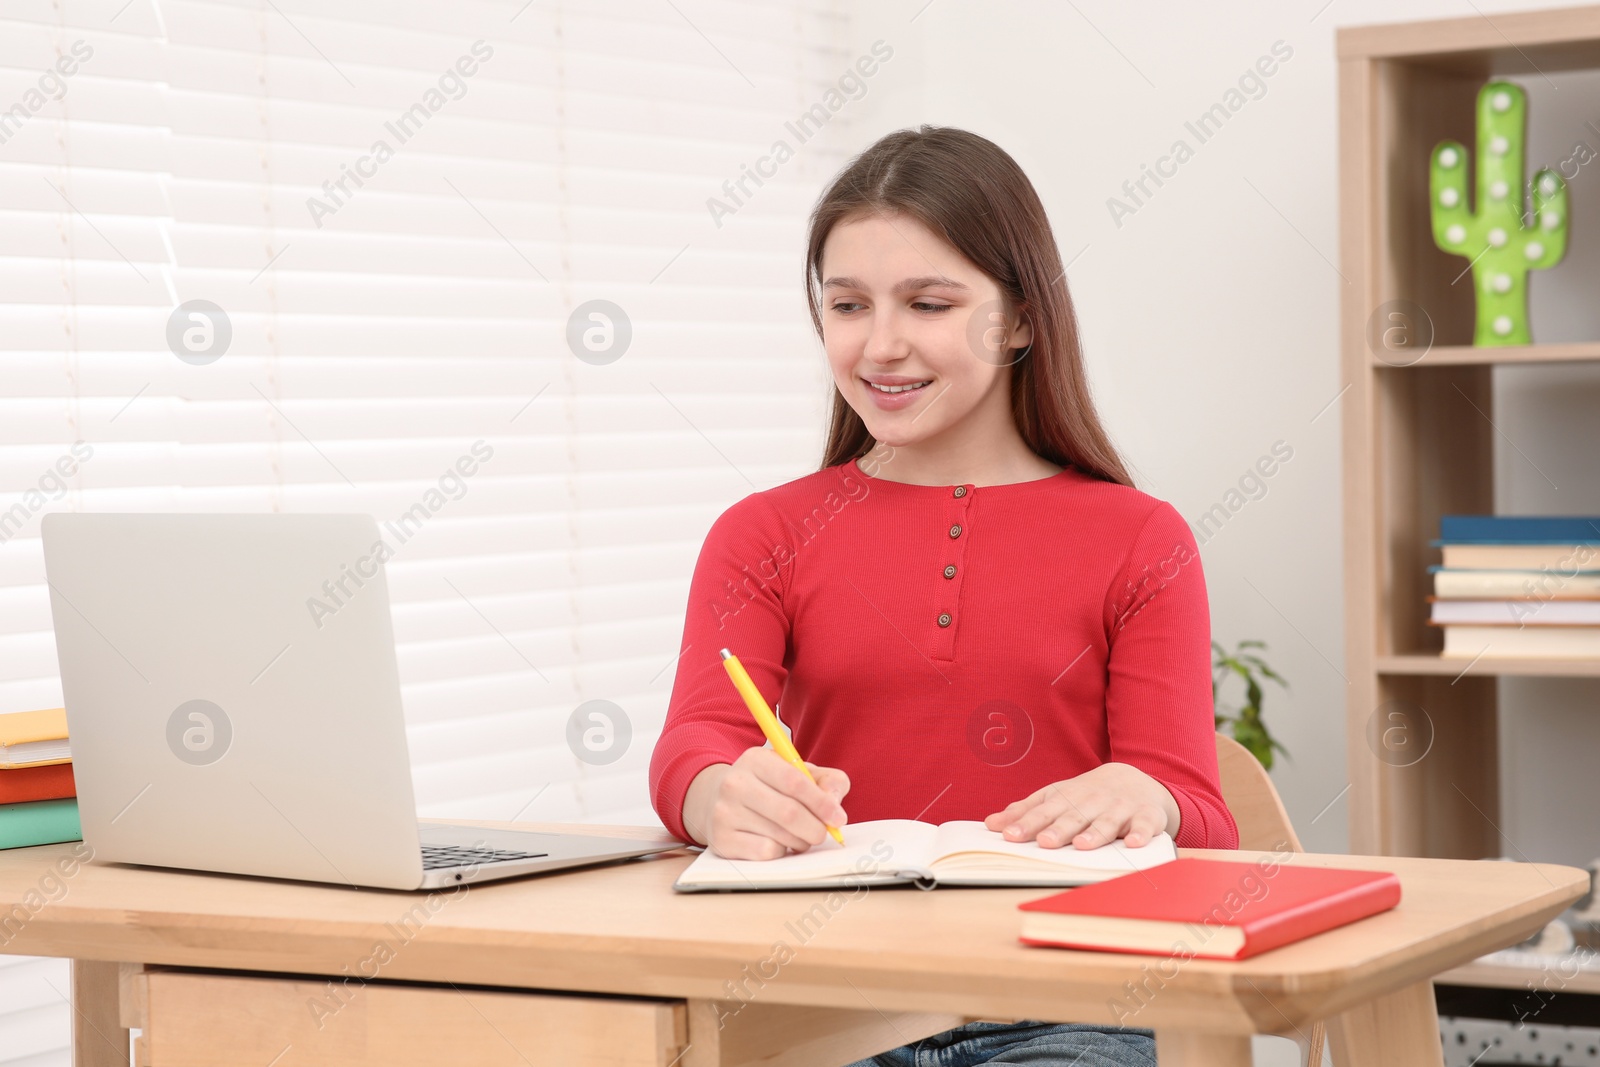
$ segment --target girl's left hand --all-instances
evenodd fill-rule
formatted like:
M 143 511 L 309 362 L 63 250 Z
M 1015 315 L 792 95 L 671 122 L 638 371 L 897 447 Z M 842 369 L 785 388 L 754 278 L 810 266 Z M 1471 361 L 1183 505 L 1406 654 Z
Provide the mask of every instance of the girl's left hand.
M 1164 830 L 1176 837 L 1180 817 L 1175 800 L 1162 784 L 1132 765 L 1111 761 L 1078 776 L 1048 785 L 985 819 L 987 829 L 1001 831 L 1008 841 L 1023 842 L 1036 839 L 1040 847 L 1055 848 L 1071 843 L 1076 849 L 1093 849 L 1125 837 L 1128 847 L 1139 847 Z

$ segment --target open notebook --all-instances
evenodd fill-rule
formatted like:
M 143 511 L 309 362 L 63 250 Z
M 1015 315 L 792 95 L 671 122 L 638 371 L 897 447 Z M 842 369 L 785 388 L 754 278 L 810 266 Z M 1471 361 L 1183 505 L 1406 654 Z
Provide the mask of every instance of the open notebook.
M 834 886 L 878 885 L 913 882 L 927 889 L 936 885 L 1053 887 L 1086 884 L 1153 867 L 1177 859 L 1172 838 L 1164 832 L 1142 847 L 1128 848 L 1123 841 L 1081 852 L 1070 846 L 1048 850 L 1034 842 L 1014 843 L 976 821 L 952 821 L 937 825 L 911 820 L 879 820 L 845 825 L 843 847 L 830 838 L 806 851 L 768 860 L 729 860 L 705 850 L 682 872 L 674 886 L 679 890 L 801 889 Z

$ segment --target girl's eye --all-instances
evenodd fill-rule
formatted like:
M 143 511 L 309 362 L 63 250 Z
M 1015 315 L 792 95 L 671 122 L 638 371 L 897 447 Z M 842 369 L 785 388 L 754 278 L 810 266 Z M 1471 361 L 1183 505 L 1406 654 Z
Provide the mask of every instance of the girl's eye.
M 918 301 L 911 305 L 921 312 L 947 312 L 950 308 L 950 304 L 931 304 L 927 301 Z M 837 304 L 830 304 L 830 309 L 845 315 L 851 314 L 851 310 L 856 309 L 862 305 L 852 301 L 838 301 Z

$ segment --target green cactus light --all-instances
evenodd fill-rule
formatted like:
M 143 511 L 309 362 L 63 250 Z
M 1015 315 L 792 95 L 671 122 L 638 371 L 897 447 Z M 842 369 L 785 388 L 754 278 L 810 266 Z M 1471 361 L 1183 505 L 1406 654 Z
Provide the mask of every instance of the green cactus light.
M 1517 84 L 1498 80 L 1485 84 L 1477 96 L 1476 212 L 1469 210 L 1467 200 L 1467 148 L 1453 140 L 1441 141 L 1433 151 L 1430 166 L 1430 206 L 1434 240 L 1441 249 L 1470 258 L 1476 299 L 1475 345 L 1531 345 L 1528 322 L 1527 283 L 1529 270 L 1552 268 L 1564 255 L 1568 231 L 1567 188 L 1560 176 L 1547 167 L 1534 174 L 1532 225 L 1524 227 L 1524 133 L 1526 126 L 1526 94 Z

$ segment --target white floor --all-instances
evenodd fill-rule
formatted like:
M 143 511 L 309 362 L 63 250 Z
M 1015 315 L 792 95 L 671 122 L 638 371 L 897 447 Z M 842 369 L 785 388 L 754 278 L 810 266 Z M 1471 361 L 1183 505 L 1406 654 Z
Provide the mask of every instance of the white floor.
M 1300 1067 L 1300 1048 L 1294 1041 L 1284 1038 L 1264 1036 L 1257 1036 L 1252 1039 L 1252 1057 L 1254 1067 Z M 1331 1067 L 1331 1060 L 1325 1046 L 1323 1064 Z

